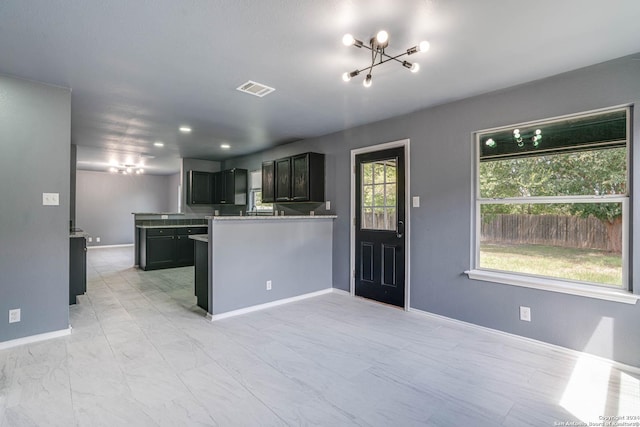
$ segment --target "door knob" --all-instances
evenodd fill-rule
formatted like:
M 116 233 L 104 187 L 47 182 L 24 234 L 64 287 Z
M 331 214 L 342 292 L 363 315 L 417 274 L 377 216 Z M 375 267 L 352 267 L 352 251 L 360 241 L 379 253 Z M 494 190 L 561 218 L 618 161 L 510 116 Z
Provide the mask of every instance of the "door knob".
M 402 221 L 398 221 L 396 236 L 397 234 L 397 238 L 402 238 L 404 233 L 404 222 Z

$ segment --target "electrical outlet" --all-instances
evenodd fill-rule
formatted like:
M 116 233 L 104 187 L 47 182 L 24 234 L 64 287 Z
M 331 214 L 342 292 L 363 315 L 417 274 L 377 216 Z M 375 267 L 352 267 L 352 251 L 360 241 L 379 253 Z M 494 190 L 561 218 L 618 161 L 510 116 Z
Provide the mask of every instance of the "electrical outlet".
M 531 311 L 530 307 L 522 306 L 520 306 L 520 320 L 524 321 L 531 322 Z
M 92 237 L 88 237 L 87 239 L 90 244 L 93 240 L 93 238 Z
M 267 281 L 266 282 L 266 290 L 271 290 L 272 288 L 272 282 L 273 281 L 269 280 Z
M 21 318 L 21 309 L 17 308 L 19 309 L 13 309 L 9 310 L 9 323 L 13 323 L 20 322 Z
M 330 201 L 326 201 L 325 204 L 325 208 L 328 212 L 331 208 L 331 203 Z
M 100 237 L 96 237 L 96 242 L 99 243 L 100 243 L 101 239 Z

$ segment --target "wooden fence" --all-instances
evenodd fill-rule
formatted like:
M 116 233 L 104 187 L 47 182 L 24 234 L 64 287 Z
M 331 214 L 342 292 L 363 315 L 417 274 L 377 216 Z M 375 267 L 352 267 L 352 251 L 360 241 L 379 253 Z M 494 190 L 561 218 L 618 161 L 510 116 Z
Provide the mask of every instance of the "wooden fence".
M 620 219 L 611 223 L 602 221 L 594 217 L 583 218 L 572 216 L 509 214 L 495 214 L 487 217 L 481 224 L 481 239 L 482 243 L 533 244 L 578 248 L 598 249 L 620 253 L 622 245 L 622 225 Z

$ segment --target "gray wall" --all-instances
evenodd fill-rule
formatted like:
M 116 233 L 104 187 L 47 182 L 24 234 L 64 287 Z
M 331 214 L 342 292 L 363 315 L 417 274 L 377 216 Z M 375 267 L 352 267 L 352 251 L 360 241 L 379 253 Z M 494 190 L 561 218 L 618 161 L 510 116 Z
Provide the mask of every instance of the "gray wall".
M 331 288 L 331 247 L 333 219 L 253 219 L 231 220 L 209 220 L 210 276 L 213 290 L 209 304 L 211 314 L 215 315 L 239 309 Z M 272 290 L 266 291 L 266 280 L 272 280 Z M 274 242 L 277 242 L 277 250 L 274 250 Z
M 178 205 L 178 187 L 182 185 L 181 176 L 180 172 L 169 176 L 169 212 L 179 212 Z
M 411 209 L 411 307 L 444 316 L 614 359 L 631 365 L 640 366 L 640 305 L 630 305 L 526 288 L 469 280 L 463 272 L 470 268 L 472 177 L 471 134 L 477 130 L 640 101 L 640 61 L 627 57 L 512 88 L 471 98 L 360 127 L 279 147 L 270 151 L 225 162 L 224 167 L 258 168 L 261 161 L 308 151 L 326 152 L 326 194 L 338 216 L 334 228 L 333 259 L 333 286 L 347 291 L 349 284 L 349 215 L 350 149 L 407 138 L 411 139 L 411 194 L 421 196 L 421 207 Z M 521 322 L 518 317 L 518 305 L 531 306 L 533 322 Z M 637 136 L 634 141 L 634 168 L 640 168 L 640 150 Z M 634 223 L 640 223 L 640 197 L 634 197 Z M 640 226 L 633 230 L 634 241 L 640 242 Z M 636 255 L 633 259 L 635 271 L 640 271 L 640 261 Z M 635 135 L 640 135 L 640 121 L 635 121 Z M 634 188 L 640 188 L 639 174 L 635 174 Z M 640 196 L 640 190 L 634 190 L 634 196 Z
M 88 246 L 99 246 L 121 244 L 130 244 L 134 242 L 134 223 L 133 212 L 163 212 L 172 211 L 170 205 L 170 176 L 142 175 L 124 175 L 105 172 L 85 171 L 77 170 L 76 195 L 76 224 L 93 238 L 93 242 L 87 242 Z M 100 237 L 102 242 L 96 243 L 96 237 Z
M 214 205 L 189 205 L 186 203 L 187 197 L 188 177 L 188 173 L 190 170 L 207 172 L 217 172 L 221 170 L 221 163 L 217 161 L 212 161 L 196 159 L 183 158 L 181 167 L 182 185 L 182 212 L 192 214 L 202 214 L 209 215 L 214 213 Z
M 69 325 L 68 312 L 69 260 L 70 164 L 70 90 L 6 77 L 0 76 L 0 308 L 0 342 L 37 334 L 67 329 Z M 42 192 L 59 193 L 60 206 L 42 206 Z M 21 307 L 21 322 L 8 325 L 8 310 Z

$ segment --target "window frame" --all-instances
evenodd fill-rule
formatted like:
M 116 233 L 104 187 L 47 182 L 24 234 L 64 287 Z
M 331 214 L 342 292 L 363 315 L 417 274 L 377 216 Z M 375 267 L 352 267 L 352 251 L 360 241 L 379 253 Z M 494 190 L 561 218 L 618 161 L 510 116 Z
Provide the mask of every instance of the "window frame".
M 249 201 L 249 212 L 258 214 L 263 213 L 274 213 L 274 205 L 272 202 L 270 208 L 265 208 L 259 209 L 256 204 L 256 196 L 258 192 L 262 193 L 262 182 L 261 178 L 262 170 L 251 171 L 249 175 L 250 178 L 248 195 Z
M 476 131 L 472 135 L 472 201 L 471 208 L 472 212 L 470 262 L 471 269 L 465 272 L 471 279 L 532 288 L 634 304 L 640 299 L 640 295 L 633 294 L 632 284 L 630 280 L 632 263 L 629 257 L 632 245 L 630 234 L 630 211 L 629 207 L 632 202 L 632 159 L 631 155 L 632 137 L 632 104 L 613 107 L 528 122 L 514 124 Z M 540 126 L 575 118 L 579 118 L 622 110 L 626 111 L 626 168 L 627 182 L 625 195 L 600 195 L 541 196 L 525 197 L 495 198 L 480 197 L 480 145 L 482 136 L 488 133 L 503 131 L 520 127 Z M 481 218 L 481 206 L 485 204 L 497 204 L 582 203 L 608 203 L 622 203 L 622 286 L 594 283 L 508 271 L 480 268 Z

